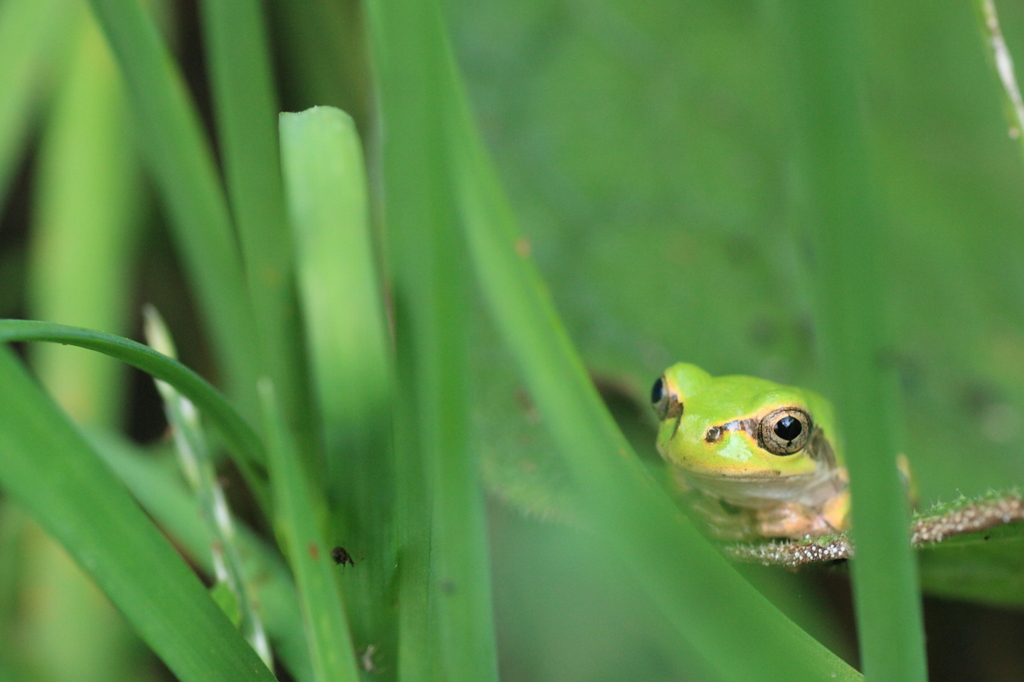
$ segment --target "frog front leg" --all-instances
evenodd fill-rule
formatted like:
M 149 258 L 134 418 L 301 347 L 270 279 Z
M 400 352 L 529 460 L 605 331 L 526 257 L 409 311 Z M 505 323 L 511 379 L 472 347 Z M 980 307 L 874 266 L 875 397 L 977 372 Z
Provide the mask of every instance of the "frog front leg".
M 754 525 L 756 534 L 768 538 L 787 538 L 797 540 L 805 538 L 839 533 L 848 528 L 849 492 L 845 491 L 831 498 L 822 505 L 814 507 L 795 502 L 776 505 L 768 508 L 756 510 Z

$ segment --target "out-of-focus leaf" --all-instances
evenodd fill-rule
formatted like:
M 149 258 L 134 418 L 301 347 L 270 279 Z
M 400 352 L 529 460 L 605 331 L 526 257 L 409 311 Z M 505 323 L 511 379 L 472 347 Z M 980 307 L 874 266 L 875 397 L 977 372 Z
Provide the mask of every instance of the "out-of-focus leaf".
M 57 324 L 25 320 L 0 320 L 0 341 L 51 341 L 95 350 L 128 363 L 171 385 L 194 403 L 209 419 L 225 440 L 235 458 L 235 462 L 265 510 L 269 510 L 269 499 L 266 481 L 262 473 L 266 458 L 262 442 L 244 420 L 210 384 L 186 367 L 146 346 L 119 336 Z
M 9 0 L 0 4 L 0 206 L 4 203 L 13 171 L 28 137 L 31 115 L 45 92 L 54 68 L 63 54 L 62 48 L 79 13 L 73 0 Z
M 916 535 L 923 540 L 934 539 L 920 544 L 918 551 L 922 588 L 929 593 L 951 598 L 968 600 L 1003 606 L 1024 606 L 1024 501 L 1019 493 L 993 493 L 976 499 L 963 498 L 954 502 L 937 506 L 915 520 Z
M 83 4 L 79 13 L 71 59 L 46 126 L 38 160 L 28 288 L 29 317 L 124 335 L 130 316 L 130 289 L 142 204 L 141 171 L 130 131 L 130 115 L 117 68 L 98 26 Z M 118 422 L 123 406 L 123 369 L 110 358 L 47 344 L 32 348 L 33 365 L 47 389 L 78 423 L 109 426 Z
M 167 207 L 174 236 L 191 280 L 225 378 L 227 391 L 250 420 L 256 414 L 255 385 L 259 354 L 258 345 L 251 342 L 257 332 L 229 210 L 208 140 L 204 135 L 194 103 L 189 97 L 181 75 L 145 6 L 131 0 L 91 0 L 91 5 L 117 60 L 139 125 L 138 132 L 145 158 L 163 202 Z
M 101 460 L 37 387 L 7 348 L 0 351 L 0 485 L 59 540 L 101 587 L 142 637 L 181 680 L 271 680 L 275 679 L 210 598 L 200 582 Z

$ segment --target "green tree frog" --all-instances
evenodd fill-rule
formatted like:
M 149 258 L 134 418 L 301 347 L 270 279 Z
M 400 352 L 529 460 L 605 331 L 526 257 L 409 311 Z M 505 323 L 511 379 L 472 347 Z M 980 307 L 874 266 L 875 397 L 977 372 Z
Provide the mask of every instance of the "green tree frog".
M 670 465 L 676 482 L 718 538 L 734 540 L 777 538 L 799 539 L 841 532 L 849 527 L 848 477 L 830 403 L 815 393 L 747 376 L 714 377 L 693 364 L 679 363 L 669 368 L 652 386 L 651 400 L 660 421 L 656 449 Z

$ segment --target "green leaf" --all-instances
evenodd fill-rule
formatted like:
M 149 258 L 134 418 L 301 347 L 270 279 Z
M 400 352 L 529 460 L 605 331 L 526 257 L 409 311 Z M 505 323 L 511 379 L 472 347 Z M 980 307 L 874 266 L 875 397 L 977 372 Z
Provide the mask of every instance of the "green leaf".
M 93 18 L 83 5 L 78 19 L 68 67 L 45 128 L 37 164 L 27 298 L 29 317 L 121 334 L 126 331 L 133 299 L 131 285 L 141 220 L 143 189 L 135 146 L 125 132 L 131 121 L 120 77 L 109 48 Z M 32 348 L 32 364 L 44 386 L 78 423 L 111 425 L 120 422 L 124 393 L 118 389 L 124 368 L 109 358 L 48 344 Z
M 25 311 L 30 317 L 122 334 L 129 328 L 138 240 L 142 228 L 143 184 L 131 128 L 132 121 L 118 71 L 108 46 L 85 2 L 65 9 L 75 29 L 55 53 L 61 57 L 61 70 L 43 126 L 32 168 L 32 185 Z M 83 682 L 97 682 L 131 676 L 131 657 L 125 655 L 128 644 L 136 650 L 140 643 L 107 600 L 98 598 L 95 586 L 51 539 L 25 543 L 24 555 L 31 565 L 21 591 L 52 595 L 41 611 L 32 606 L 21 615 L 26 636 L 17 649 L 42 662 L 41 675 L 50 679 L 73 678 Z M 126 416 L 127 367 L 110 357 L 56 344 L 36 344 L 27 349 L 35 376 L 57 403 L 77 425 L 114 427 Z
M 348 627 L 342 596 L 335 579 L 334 571 L 343 569 L 334 565 L 331 548 L 326 545 L 320 523 L 326 508 L 320 488 L 312 485 L 292 441 L 269 379 L 262 379 L 259 387 L 264 419 L 267 429 L 275 510 L 274 525 L 279 541 L 295 577 L 314 676 L 319 682 L 359 680 L 354 649 Z
M 437 678 L 497 680 L 498 670 L 487 553 L 487 530 L 474 453 L 469 437 L 470 264 L 463 234 L 459 230 L 458 199 L 452 170 L 448 124 L 454 113 L 445 85 L 448 54 L 443 35 L 443 17 L 436 2 L 380 0 L 368 4 L 372 52 L 379 79 L 383 121 L 388 133 L 384 140 L 383 157 L 389 261 L 392 265 L 398 373 L 411 398 L 398 401 L 396 443 L 399 467 L 397 524 L 406 532 L 412 553 L 429 549 L 430 579 L 425 596 L 417 575 L 402 576 L 400 599 L 404 599 L 399 638 L 402 674 L 412 680 Z M 424 509 L 430 509 L 431 519 L 422 518 Z M 426 605 L 411 600 L 428 597 Z
M 788 5 L 783 13 L 796 50 L 794 68 L 794 142 L 805 194 L 797 198 L 800 218 L 811 238 L 820 345 L 835 404 L 844 424 L 846 458 L 850 477 L 852 532 L 859 552 L 852 568 L 859 643 L 866 678 L 904 682 L 924 681 L 927 677 L 924 628 L 918 580 L 908 536 L 908 510 L 894 453 L 899 452 L 900 405 L 891 331 L 887 263 L 881 256 L 891 247 L 878 184 L 871 157 L 871 132 L 865 117 L 865 55 L 869 53 L 868 22 L 863 7 L 854 3 L 831 3 L 802 8 Z
M 392 525 L 395 474 L 391 438 L 391 361 L 385 309 L 372 239 L 363 155 L 355 125 L 345 113 L 330 107 L 318 107 L 304 112 L 280 114 L 283 169 L 296 251 L 296 268 L 310 366 L 327 463 L 324 485 L 332 520 L 327 539 L 368 558 L 366 565 L 344 582 L 354 639 L 361 650 L 371 645 L 390 653 L 394 648 L 394 618 L 390 605 L 395 553 L 392 533 L 380 531 Z
M 61 542 L 104 591 L 142 637 L 179 679 L 184 681 L 219 680 L 274 680 L 270 673 L 208 595 L 204 587 L 99 458 L 26 374 L 6 347 L 0 353 L 0 485 Z
M 262 443 L 253 431 L 224 398 L 211 385 L 188 368 L 148 347 L 123 337 L 51 323 L 22 320 L 0 320 L 0 341 L 49 341 L 91 349 L 123 361 L 169 384 L 194 403 L 209 419 L 224 439 L 247 483 L 265 511 L 270 509 L 267 485 L 262 473 L 266 458 Z
M 186 89 L 180 73 L 143 5 L 133 0 L 92 0 L 91 4 L 117 59 L 136 115 L 145 158 L 162 199 L 168 210 L 177 246 L 182 255 L 224 373 L 229 392 L 247 418 L 256 414 L 255 381 L 259 355 L 257 345 L 251 342 L 257 331 L 229 212 L 210 146 L 202 131 L 198 115 Z
M 287 221 L 278 150 L 277 117 L 279 109 L 274 91 L 267 33 L 262 14 L 263 8 L 259 0 L 204 0 L 200 4 L 212 85 L 217 128 L 231 209 L 241 247 L 248 291 L 255 317 L 260 365 L 273 379 L 300 450 L 310 466 L 320 466 L 313 438 L 314 418 L 302 354 L 302 332 L 294 288 L 294 253 Z
M 1019 492 L 993 493 L 974 499 L 962 498 L 951 503 L 937 505 L 924 514 L 915 517 L 914 526 L 922 588 L 930 594 L 1002 606 L 1024 606 L 1024 502 Z
M 53 70 L 62 54 L 61 46 L 67 39 L 76 18 L 75 3 L 70 0 L 8 0 L 0 4 L 0 205 L 6 197 L 12 175 L 24 146 L 29 140 L 29 129 L 32 113 L 45 91 Z

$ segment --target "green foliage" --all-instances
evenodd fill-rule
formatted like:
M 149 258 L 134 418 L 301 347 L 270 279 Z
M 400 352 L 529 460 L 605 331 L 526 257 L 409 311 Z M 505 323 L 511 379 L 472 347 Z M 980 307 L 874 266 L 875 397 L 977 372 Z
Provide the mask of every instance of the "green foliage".
M 148 347 L 128 339 L 98 332 L 33 321 L 1 320 L 0 325 L 0 337 L 5 341 L 55 341 L 70 345 L 76 345 L 98 351 L 137 367 L 153 377 L 167 382 L 194 403 L 211 419 L 234 455 L 236 464 L 245 476 L 254 493 L 267 509 L 265 477 L 259 471 L 266 466 L 265 447 L 250 427 L 217 391 L 206 381 L 187 368 Z
M 973 501 L 916 519 L 935 528 L 992 505 L 976 493 L 1021 482 L 1024 427 L 1024 317 L 1020 315 L 1021 169 L 1000 117 L 998 89 L 967 8 L 877 7 L 863 17 L 837 6 L 816 14 L 768 4 L 478 2 L 201 0 L 198 37 L 163 35 L 146 2 L 5 0 L 0 10 L 0 193 L 7 201 L 0 244 L 0 305 L 3 313 L 55 322 L 0 321 L 3 342 L 50 341 L 100 351 L 166 382 L 194 403 L 228 455 L 219 470 L 242 524 L 236 548 L 279 664 L 296 679 L 593 679 L 857 679 L 833 610 L 774 572 L 755 588 L 706 541 L 674 504 L 655 456 L 646 393 L 652 379 L 677 360 L 814 387 L 839 404 L 853 452 L 857 617 L 865 668 L 874 679 L 922 679 L 924 650 L 913 567 L 891 455 L 906 451 L 926 503 L 964 491 Z M 72 418 L 97 430 L 82 438 L 4 349 L 0 370 L 0 638 L 19 630 L 26 579 L 17 566 L 37 551 L 20 530 L 26 511 L 56 537 L 124 615 L 128 624 L 180 679 L 270 679 L 268 672 L 168 541 L 209 577 L 213 535 L 161 446 L 129 446 L 113 433 L 118 411 L 134 402 L 110 368 L 77 372 L 75 353 L 31 353 L 40 378 Z M 918 548 L 922 587 L 934 593 L 1004 606 L 1021 604 L 1020 523 L 998 523 Z M 125 309 L 155 297 L 180 343 L 198 328 L 209 344 L 181 343 L 186 366 L 129 340 Z M 82 680 L 140 666 L 104 643 Z M 13 183 L 35 127 L 43 130 L 34 183 Z M 39 654 L 28 648 L 0 664 L 0 678 L 29 678 Z M 528 522 L 484 499 L 480 473 L 497 498 L 565 526 Z M 25 219 L 13 186 L 31 195 L 28 250 L 19 239 Z M 176 256 L 139 247 L 160 243 L 153 221 L 172 235 Z M 145 177 L 162 212 L 143 207 Z M 200 53 L 209 72 L 197 80 L 190 54 Z M 334 565 L 332 547 L 344 548 L 354 563 Z M 187 289 L 165 274 L 180 261 Z M 1004 26 L 1012 51 L 1023 25 Z
M 346 578 L 346 592 L 356 641 L 363 652 L 383 636 L 392 638 L 390 619 L 383 616 L 383 606 L 391 599 L 389 585 L 394 575 L 395 551 L 392 533 L 380 531 L 391 526 L 393 513 L 394 464 L 391 457 L 391 372 L 383 298 L 369 224 L 367 185 L 359 139 L 351 120 L 336 109 L 322 107 L 298 114 L 281 114 L 282 161 L 296 255 L 295 267 L 315 404 L 319 406 L 325 455 L 325 493 L 332 510 L 328 536 L 331 546 L 356 546 L 373 561 Z
M 128 618 L 143 639 L 182 680 L 223 679 L 273 679 L 271 674 L 230 624 L 198 580 L 75 429 L 35 385 L 8 349 L 0 350 L 0 369 L 4 375 L 0 396 L 0 485 L 56 536 Z
M 260 384 L 260 394 L 268 436 L 275 507 L 275 533 L 295 577 L 315 680 L 336 679 L 346 681 L 358 679 L 354 652 L 340 592 L 332 571 L 332 562 L 319 521 L 325 510 L 321 489 L 311 485 L 277 402 L 272 382 L 265 380 Z
M 922 587 L 930 593 L 961 599 L 999 605 L 1019 607 L 1024 601 L 1024 563 L 1021 550 L 1024 545 L 1024 505 L 1019 492 L 1006 493 L 990 493 L 973 499 L 964 497 L 949 503 L 939 504 L 915 518 L 915 538 L 920 562 Z

